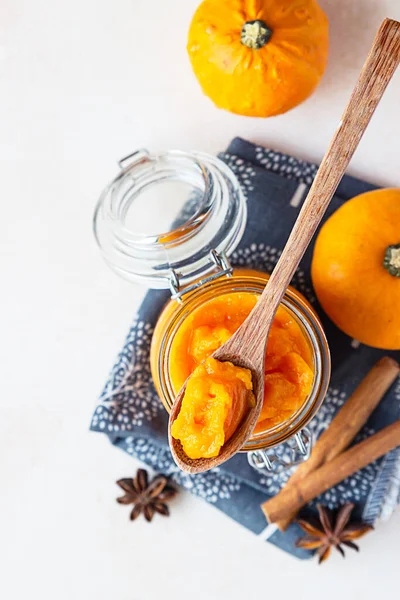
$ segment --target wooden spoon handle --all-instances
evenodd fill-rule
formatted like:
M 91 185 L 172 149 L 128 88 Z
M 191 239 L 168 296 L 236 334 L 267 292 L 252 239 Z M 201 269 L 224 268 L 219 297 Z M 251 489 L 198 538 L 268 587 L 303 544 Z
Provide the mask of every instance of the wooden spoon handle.
M 251 316 L 252 322 L 268 322 L 273 317 L 302 257 L 310 242 L 358 145 L 382 96 L 400 61 L 400 22 L 387 19 L 382 23 L 342 118 L 322 162 L 285 247 L 264 291 Z

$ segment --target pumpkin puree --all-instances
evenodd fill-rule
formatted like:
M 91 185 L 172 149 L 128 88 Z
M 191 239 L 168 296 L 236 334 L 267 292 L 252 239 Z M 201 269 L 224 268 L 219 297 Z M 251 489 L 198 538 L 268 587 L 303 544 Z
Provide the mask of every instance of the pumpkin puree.
M 209 358 L 213 352 L 229 339 L 249 314 L 258 300 L 258 296 L 249 292 L 237 292 L 217 297 L 199 307 L 186 317 L 177 331 L 172 344 L 170 358 L 170 371 L 171 381 L 175 394 L 179 391 L 188 377 L 193 373 L 188 382 L 180 413 L 172 426 L 172 436 L 180 440 L 187 455 L 192 458 L 217 456 L 222 446 L 232 435 L 244 417 L 249 404 L 248 391 L 252 389 L 251 374 L 248 370 L 236 367 L 230 363 L 223 363 Z M 302 405 L 311 391 L 313 380 L 313 365 L 311 349 L 299 325 L 282 305 L 278 310 L 271 328 L 266 351 L 264 404 L 254 432 L 264 432 L 289 419 Z
M 221 362 L 211 357 L 206 359 L 204 363 L 196 367 L 188 381 L 180 412 L 173 424 L 171 432 L 174 438 L 180 439 L 186 454 L 193 459 L 203 457 L 207 458 L 217 456 L 222 446 L 233 434 L 245 415 L 250 405 L 255 402 L 252 392 L 252 376 L 250 370 L 238 367 L 229 362 Z

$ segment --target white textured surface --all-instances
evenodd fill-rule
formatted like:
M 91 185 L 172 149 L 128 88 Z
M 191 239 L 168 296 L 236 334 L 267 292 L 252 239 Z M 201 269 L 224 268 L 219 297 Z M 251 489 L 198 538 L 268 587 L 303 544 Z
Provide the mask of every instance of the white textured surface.
M 118 279 L 102 262 L 91 235 L 91 217 L 95 201 L 103 185 L 114 175 L 116 159 L 143 145 L 151 149 L 182 148 L 215 152 L 225 147 L 234 134 L 314 160 L 320 159 L 342 111 L 376 29 L 385 15 L 400 19 L 399 0 L 320 0 L 331 20 L 332 50 L 328 71 L 320 88 L 308 102 L 285 116 L 263 121 L 241 118 L 218 111 L 200 92 L 185 54 L 186 31 L 197 0 L 51 0 L 2 0 L 0 22 L 0 141 L 1 209 L 0 226 L 1 296 L 0 537 L 1 572 L 0 594 L 3 599 L 151 600 L 157 598 L 228 599 L 284 597 L 300 600 L 398 598 L 399 513 L 362 542 L 362 554 L 350 553 L 345 563 L 336 555 L 325 567 L 298 561 L 267 544 L 199 500 L 185 493 L 174 503 L 170 520 L 160 518 L 153 524 L 128 522 L 128 510 L 116 505 L 114 480 L 135 471 L 132 459 L 111 447 L 100 435 L 87 433 L 91 410 L 143 291 Z M 386 185 L 400 185 L 399 73 L 390 87 L 352 163 L 351 172 Z

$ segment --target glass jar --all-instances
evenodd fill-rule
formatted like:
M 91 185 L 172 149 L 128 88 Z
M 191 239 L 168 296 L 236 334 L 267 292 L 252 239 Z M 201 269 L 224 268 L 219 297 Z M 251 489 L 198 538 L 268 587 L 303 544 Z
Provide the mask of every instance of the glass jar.
M 132 281 L 144 282 L 150 287 L 171 289 L 171 297 L 160 316 L 155 328 L 151 350 L 151 369 L 156 390 L 168 413 L 175 397 L 169 370 L 171 344 L 177 331 L 183 321 L 190 313 L 216 296 L 238 292 L 248 292 L 261 295 L 269 276 L 265 273 L 249 270 L 233 270 L 226 259 L 240 241 L 246 222 L 246 202 L 236 178 L 230 169 L 219 159 L 204 154 L 175 152 L 154 156 L 143 149 L 120 161 L 121 173 L 104 191 L 97 205 L 94 220 L 95 236 L 106 260 L 117 273 Z M 317 411 L 325 397 L 330 375 L 330 357 L 327 342 L 318 316 L 303 296 L 290 287 L 281 302 L 299 326 L 312 351 L 314 378 L 311 392 L 301 407 L 286 421 L 265 432 L 254 433 L 241 451 L 247 453 L 250 464 L 255 468 L 270 471 L 291 466 L 306 459 L 311 451 L 312 440 L 306 426 Z M 165 207 L 165 199 L 160 192 L 159 183 L 184 183 L 190 190 L 189 199 L 185 196 L 185 202 L 173 228 L 162 233 L 146 232 L 138 225 L 138 216 L 152 212 L 148 203 L 129 221 L 129 212 L 149 190 L 156 193 L 156 198 L 164 203 L 160 211 Z
M 309 451 L 310 441 L 308 431 L 303 435 L 299 435 L 318 410 L 325 396 L 330 376 L 330 361 L 328 345 L 319 319 L 312 307 L 298 291 L 290 287 L 282 300 L 283 305 L 300 327 L 303 335 L 311 348 L 314 377 L 311 392 L 300 408 L 286 421 L 265 432 L 254 433 L 243 448 L 243 452 L 252 453 L 252 463 L 260 463 L 271 470 L 275 463 L 281 465 L 281 458 L 279 454 L 265 452 L 261 453 L 256 451 L 272 449 L 297 435 L 298 456 L 296 460 L 303 460 L 303 456 Z M 170 374 L 170 359 L 172 343 L 177 332 L 184 320 L 194 311 L 203 306 L 210 300 L 216 297 L 237 292 L 248 292 L 257 295 L 261 294 L 269 278 L 267 274 L 249 270 L 233 270 L 231 277 L 226 277 L 205 283 L 185 296 L 183 302 L 179 303 L 172 299 L 168 302 L 160 316 L 154 331 L 151 349 L 151 369 L 154 383 L 158 394 L 166 410 L 170 412 L 175 396 Z M 290 466 L 294 466 L 292 460 Z

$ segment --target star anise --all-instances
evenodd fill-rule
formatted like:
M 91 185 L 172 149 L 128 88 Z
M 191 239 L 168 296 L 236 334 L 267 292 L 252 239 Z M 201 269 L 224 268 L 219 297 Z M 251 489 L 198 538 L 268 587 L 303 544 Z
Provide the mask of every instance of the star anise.
M 349 523 L 350 516 L 354 507 L 354 503 L 347 503 L 340 508 L 335 519 L 331 511 L 326 507 L 320 504 L 317 507 L 319 515 L 319 524 L 316 526 L 310 521 L 302 519 L 296 521 L 307 534 L 296 541 L 296 546 L 305 549 L 318 549 L 319 563 L 325 561 L 329 556 L 333 546 L 345 557 L 343 545 L 358 551 L 358 546 L 352 541 L 360 538 L 374 528 L 370 525 L 362 523 Z
M 169 509 L 166 503 L 177 495 L 177 490 L 168 484 L 168 479 L 163 475 L 157 475 L 149 484 L 147 472 L 143 469 L 138 469 L 135 479 L 129 478 L 120 479 L 116 483 L 124 490 L 125 494 L 121 497 L 117 498 L 117 502 L 121 504 L 133 504 L 133 508 L 130 514 L 130 519 L 134 520 L 142 513 L 147 521 L 151 521 L 155 512 L 165 516 L 169 516 Z

